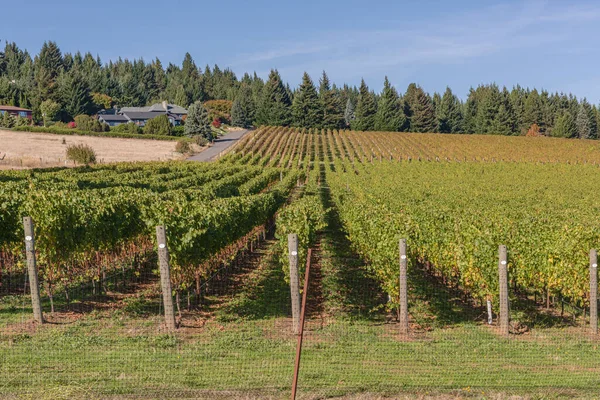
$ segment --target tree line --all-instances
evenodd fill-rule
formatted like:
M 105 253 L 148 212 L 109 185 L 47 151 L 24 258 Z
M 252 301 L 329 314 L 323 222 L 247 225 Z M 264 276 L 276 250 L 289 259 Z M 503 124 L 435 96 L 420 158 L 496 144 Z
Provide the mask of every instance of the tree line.
M 115 106 L 142 106 L 165 100 L 184 107 L 210 100 L 232 100 L 231 119 L 233 125 L 247 127 L 254 125 L 276 125 L 312 128 L 453 133 L 481 133 L 507 135 L 538 134 L 561 137 L 597 138 L 600 124 L 600 113 L 597 106 L 572 94 L 556 93 L 517 86 L 510 89 L 493 84 L 481 85 L 470 90 L 464 102 L 448 88 L 442 93 L 427 94 L 419 85 L 412 82 L 402 94 L 385 78 L 382 92 L 376 93 L 362 80 L 359 88 L 345 84 L 339 87 L 332 83 L 324 71 L 316 84 L 306 72 L 297 89 L 284 82 L 277 70 L 272 70 L 265 82 L 255 74 L 245 73 L 240 80 L 231 70 L 217 66 L 199 68 L 187 52 L 181 66 L 170 63 L 165 69 L 158 58 L 152 61 L 120 59 L 104 63 L 90 53 L 63 53 L 54 41 L 44 43 L 39 53 L 33 57 L 14 43 L 7 42 L 0 54 L 0 103 L 32 109 L 36 122 L 51 114 L 55 120 L 68 121 L 81 114 L 90 114 Z

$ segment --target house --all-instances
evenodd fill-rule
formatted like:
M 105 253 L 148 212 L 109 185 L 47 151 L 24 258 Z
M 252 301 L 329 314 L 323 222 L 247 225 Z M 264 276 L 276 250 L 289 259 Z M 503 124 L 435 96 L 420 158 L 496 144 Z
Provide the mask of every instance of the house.
M 162 101 L 162 103 L 157 103 L 151 106 L 143 107 L 124 107 L 118 110 L 101 110 L 98 114 L 98 119 L 102 122 L 106 123 L 110 126 L 115 126 L 126 123 L 134 123 L 141 127 L 145 126 L 148 120 L 156 117 L 160 115 L 167 115 L 170 122 L 173 126 L 180 126 L 187 115 L 187 111 L 185 108 Z
M 5 111 L 12 115 L 16 117 L 20 117 L 25 118 L 32 119 L 32 110 L 27 109 L 13 106 L 10 106 L 0 105 L 0 115 L 4 115 Z

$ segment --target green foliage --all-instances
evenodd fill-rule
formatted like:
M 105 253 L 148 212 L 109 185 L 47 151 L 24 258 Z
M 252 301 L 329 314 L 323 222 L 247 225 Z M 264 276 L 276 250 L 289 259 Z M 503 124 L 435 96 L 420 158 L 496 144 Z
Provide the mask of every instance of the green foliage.
M 86 115 L 79 115 L 74 118 L 77 128 L 83 131 L 100 132 L 105 132 L 110 130 L 109 126 L 100 122 L 97 118 Z
M 117 132 L 133 134 L 141 134 L 142 132 L 142 128 L 132 122 L 121 124 L 120 124 L 113 127 L 110 127 L 110 132 L 114 132 L 117 133 Z M 78 127 L 79 129 L 79 124 Z
M 449 87 L 447 87 L 441 100 L 439 107 L 436 111 L 438 122 L 438 131 L 444 133 L 458 133 L 462 131 L 463 127 L 463 119 L 460 100 L 454 95 Z
M 577 136 L 577 127 L 574 119 L 570 112 L 566 111 L 556 119 L 555 125 L 552 131 L 552 136 L 556 137 L 571 138 Z
M 408 130 L 412 132 L 434 132 L 436 129 L 438 124 L 436 119 L 435 112 L 431 98 L 423 89 L 415 84 L 410 84 L 404 99 L 405 108 L 404 113 L 408 120 Z
M 1 117 L 0 120 L 0 127 L 5 128 L 13 128 L 16 124 L 16 118 L 8 112 L 4 112 Z
M 93 110 L 93 103 L 87 81 L 80 73 L 62 73 L 57 81 L 59 97 L 65 111 L 70 118 L 73 118 L 78 115 L 83 114 L 90 114 Z
M 211 125 L 211 121 L 207 110 L 201 102 L 196 102 L 190 106 L 184 128 L 185 135 L 192 137 L 193 136 L 202 136 L 211 142 L 213 139 Z
M 143 129 L 143 133 L 146 135 L 171 135 L 172 126 L 166 114 L 161 115 L 153 118 L 147 121 Z
M 363 79 L 361 82 L 359 93 L 358 100 L 354 114 L 355 118 L 351 124 L 353 130 L 366 131 L 373 130 L 375 126 L 375 116 L 377 109 L 374 94 L 370 92 L 370 91 Z
M 380 97 L 375 118 L 374 130 L 379 131 L 400 131 L 405 123 L 405 119 L 403 113 L 399 96 L 395 88 L 390 83 L 386 75 L 385 79 L 383 91 Z
M 326 129 L 341 129 L 344 125 L 344 114 L 340 97 L 337 90 L 332 90 L 327 74 L 326 74 L 324 70 L 320 81 L 319 94 L 319 98 L 321 106 L 322 116 L 322 121 L 321 126 Z
M 56 126 L 42 127 L 29 125 L 12 128 L 15 131 L 38 132 L 43 133 L 48 133 L 62 135 L 73 135 L 90 136 L 105 137 L 124 138 L 141 139 L 164 140 L 178 140 L 178 138 L 173 136 L 157 135 L 140 135 L 136 133 L 126 133 L 119 131 L 99 132 L 83 131 L 75 129 L 60 128 Z
M 87 165 L 96 163 L 96 154 L 94 150 L 89 145 L 83 144 L 77 145 L 68 145 L 66 152 L 66 158 L 77 163 Z
M 245 128 L 249 128 L 251 127 L 255 117 L 256 108 L 252 94 L 251 87 L 245 83 L 243 83 L 234 102 L 233 103 L 231 111 L 231 122 L 233 126 Z
M 40 110 L 42 114 L 44 122 L 44 126 L 48 121 L 54 121 L 56 118 L 61 108 L 60 104 L 57 103 L 52 100 L 48 99 L 43 101 L 40 106 Z
M 292 124 L 297 127 L 316 128 L 322 126 L 323 113 L 316 89 L 310 76 L 305 72 L 303 76 L 302 81 L 294 97 L 292 105 Z
M 270 70 L 269 78 L 262 89 L 261 98 L 257 108 L 256 120 L 259 125 L 284 126 L 288 126 L 292 122 L 291 107 L 291 102 L 289 94 L 285 87 L 277 70 Z

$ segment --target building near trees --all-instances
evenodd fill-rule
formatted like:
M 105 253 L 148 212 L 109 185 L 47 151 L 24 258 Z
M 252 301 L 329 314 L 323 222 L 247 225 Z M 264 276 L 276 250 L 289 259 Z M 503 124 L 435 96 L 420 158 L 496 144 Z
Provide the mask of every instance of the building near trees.
M 4 113 L 7 113 L 16 117 L 20 117 L 25 118 L 32 119 L 32 110 L 27 109 L 19 107 L 4 105 L 0 105 L 0 115 L 4 115 Z
M 168 104 L 165 100 L 161 103 L 157 103 L 147 107 L 124 107 L 120 109 L 110 110 L 101 110 L 98 114 L 98 120 L 112 127 L 127 123 L 133 123 L 141 127 L 145 126 L 147 121 L 160 115 L 166 114 L 172 126 L 180 126 L 187 116 L 188 112 L 185 108 L 172 104 Z

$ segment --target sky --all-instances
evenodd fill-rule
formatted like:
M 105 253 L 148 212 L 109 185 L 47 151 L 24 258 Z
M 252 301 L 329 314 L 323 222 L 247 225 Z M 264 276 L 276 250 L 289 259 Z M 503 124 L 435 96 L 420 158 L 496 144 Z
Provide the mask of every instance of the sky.
M 399 91 L 404 92 L 409 83 L 416 82 L 429 92 L 443 92 L 448 85 L 464 100 L 470 88 L 487 82 L 509 87 L 514 85 L 576 94 L 598 105 L 600 98 L 600 1 L 507 1 L 495 2 L 482 0 L 426 1 L 329 0 L 275 1 L 178 1 L 133 0 L 106 1 L 29 0 L 25 2 L 8 1 L 0 7 L 4 16 L 0 28 L 0 39 L 14 42 L 36 55 L 46 39 L 56 41 L 63 52 L 90 51 L 104 62 L 118 58 L 143 58 L 147 61 L 158 57 L 165 67 L 169 62 L 180 65 L 186 52 L 190 53 L 198 66 L 218 64 L 222 68 L 231 68 L 240 78 L 243 73 L 255 71 L 265 79 L 271 68 L 277 68 L 285 81 L 296 87 L 306 70 L 316 82 L 324 69 L 334 83 L 358 85 L 363 77 L 370 88 L 380 91 L 385 75 Z

